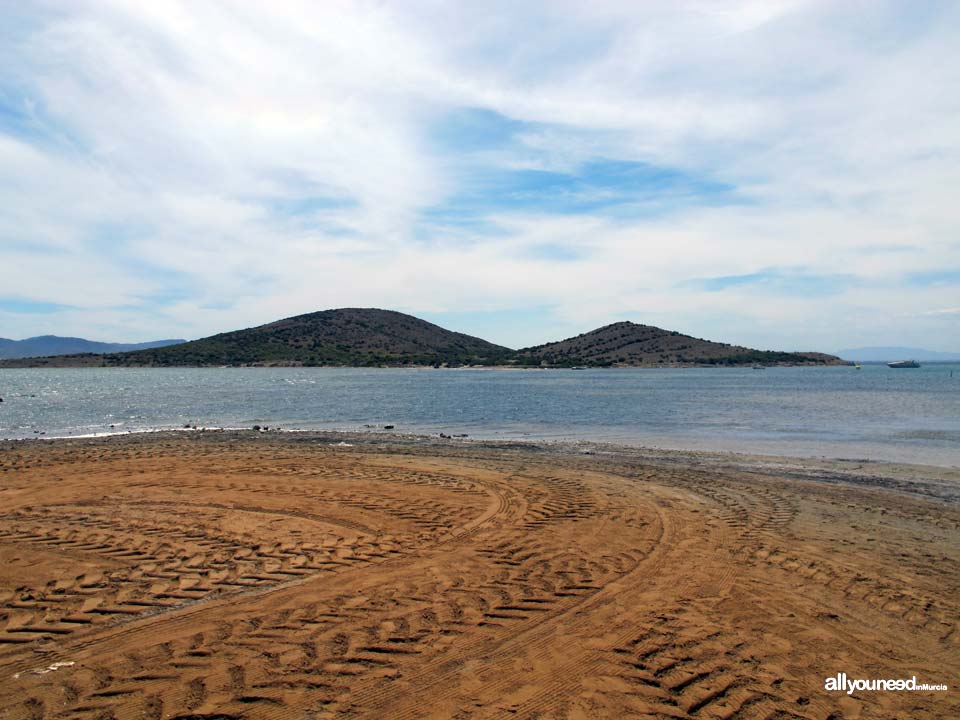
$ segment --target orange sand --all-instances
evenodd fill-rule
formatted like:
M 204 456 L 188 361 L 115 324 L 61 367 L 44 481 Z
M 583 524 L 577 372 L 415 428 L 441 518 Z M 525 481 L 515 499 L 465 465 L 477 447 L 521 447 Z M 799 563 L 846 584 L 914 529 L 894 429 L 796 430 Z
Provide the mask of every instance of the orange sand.
M 958 608 L 960 604 L 960 511 L 956 473 L 877 466 L 862 468 L 621 452 L 581 453 L 532 447 L 354 440 L 351 447 L 337 446 L 340 437 L 201 433 L 1 445 L 0 454 L 0 717 L 13 719 L 388 718 L 960 718 Z M 862 678 L 911 678 L 951 685 L 948 692 L 827 693 L 823 679 L 839 672 Z

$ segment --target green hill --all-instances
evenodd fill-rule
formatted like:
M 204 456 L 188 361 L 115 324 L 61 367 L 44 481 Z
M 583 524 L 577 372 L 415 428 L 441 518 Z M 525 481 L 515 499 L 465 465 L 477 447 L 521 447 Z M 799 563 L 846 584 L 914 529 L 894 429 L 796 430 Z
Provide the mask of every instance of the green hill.
M 501 365 L 525 367 L 616 366 L 652 367 L 702 365 L 816 365 L 845 363 L 837 357 L 818 353 L 793 353 L 757 350 L 704 340 L 650 326 L 621 321 L 569 339 L 516 351 L 478 338 L 448 330 L 412 316 L 390 310 L 347 308 L 304 314 L 249 329 L 233 331 L 175 345 L 120 353 L 67 355 L 0 361 L 0 367 L 165 367 L 188 366 L 355 366 Z
M 512 350 L 460 333 L 450 331 L 412 316 L 388 310 L 349 308 L 316 312 L 284 319 L 257 327 L 224 333 L 174 346 L 133 352 L 102 355 L 103 366 L 275 365 L 338 366 L 494 364 L 512 356 Z
M 516 353 L 520 364 L 556 366 L 622 366 L 755 365 L 812 365 L 847 364 L 839 358 L 821 353 L 798 353 L 758 350 L 700 339 L 655 327 L 628 322 L 619 322 L 561 341 L 523 349 Z

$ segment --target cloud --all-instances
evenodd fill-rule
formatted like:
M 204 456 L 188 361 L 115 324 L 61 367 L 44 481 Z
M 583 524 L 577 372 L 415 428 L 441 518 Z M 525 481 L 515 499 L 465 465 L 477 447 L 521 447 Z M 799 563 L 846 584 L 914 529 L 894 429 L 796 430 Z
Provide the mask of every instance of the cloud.
M 954 188 L 960 184 L 960 10 L 954 4 L 873 3 L 869 7 L 819 2 L 385 4 L 371 3 L 143 3 L 115 1 L 17 5 L 0 32 L 0 266 L 5 267 L 3 295 L 52 312 L 0 314 L 0 336 L 23 336 L 49 332 L 131 341 L 161 336 L 199 336 L 327 307 L 382 306 L 467 324 L 454 326 L 511 344 L 542 342 L 621 318 L 657 324 L 702 336 L 754 345 L 817 348 L 878 344 L 904 336 L 932 347 L 960 346 L 960 333 L 949 314 L 930 315 L 920 324 L 893 315 L 956 305 L 960 248 Z
M 733 288 L 759 288 L 766 292 L 774 291 L 779 294 L 789 295 L 828 294 L 832 295 L 842 292 L 844 288 L 857 282 L 856 276 L 845 274 L 818 275 L 795 270 L 774 268 L 744 275 L 722 276 L 695 280 L 685 284 L 686 287 L 700 287 L 709 291 L 718 292 Z
M 933 310 L 929 310 L 917 314 L 921 315 L 956 315 L 960 314 L 960 307 L 954 307 L 952 308 L 944 308 Z

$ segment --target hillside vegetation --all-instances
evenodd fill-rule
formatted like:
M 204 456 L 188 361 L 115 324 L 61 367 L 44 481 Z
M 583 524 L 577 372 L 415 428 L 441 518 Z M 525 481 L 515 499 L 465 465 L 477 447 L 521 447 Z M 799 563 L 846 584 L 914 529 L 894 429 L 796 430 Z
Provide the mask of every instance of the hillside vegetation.
M 253 328 L 224 333 L 176 345 L 121 353 L 85 354 L 0 361 L 0 367 L 146 367 L 213 366 L 453 366 L 470 365 L 535 367 L 612 366 L 773 365 L 778 364 L 803 365 L 844 364 L 838 357 L 816 353 L 794 353 L 757 350 L 708 341 L 650 326 L 622 321 L 569 339 L 516 351 L 461 333 L 450 331 L 415 317 L 390 310 L 349 308 L 323 311 L 296 316 Z
M 258 327 L 220 334 L 175 346 L 129 353 L 103 355 L 103 365 L 110 366 L 256 365 L 269 364 L 317 366 L 329 365 L 340 366 L 493 364 L 513 356 L 513 350 L 464 334 L 450 331 L 415 317 L 388 310 L 351 308 L 316 312 L 288 318 Z
M 709 365 L 844 364 L 839 358 L 821 353 L 798 353 L 758 350 L 700 339 L 656 327 L 628 322 L 618 322 L 566 340 L 518 350 L 518 361 L 523 364 L 559 366 L 646 366 Z

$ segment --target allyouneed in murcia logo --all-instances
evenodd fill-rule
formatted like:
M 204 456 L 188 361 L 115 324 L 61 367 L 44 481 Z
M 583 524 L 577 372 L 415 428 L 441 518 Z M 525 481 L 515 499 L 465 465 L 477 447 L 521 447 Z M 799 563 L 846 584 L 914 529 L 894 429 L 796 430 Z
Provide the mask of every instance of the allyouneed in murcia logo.
M 931 690 L 944 691 L 948 689 L 946 684 L 936 684 L 918 683 L 916 676 L 906 679 L 850 679 L 846 673 L 842 672 L 834 676 L 825 679 L 824 687 L 825 691 L 843 691 L 850 695 L 857 691 L 927 691 Z

